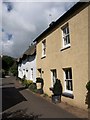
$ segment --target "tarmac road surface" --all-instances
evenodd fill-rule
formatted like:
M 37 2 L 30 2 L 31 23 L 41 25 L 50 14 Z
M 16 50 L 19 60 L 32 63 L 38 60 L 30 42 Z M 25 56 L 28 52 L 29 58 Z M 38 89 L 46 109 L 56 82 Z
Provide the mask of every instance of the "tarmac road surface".
M 76 118 L 76 116 L 74 116 L 74 115 L 59 107 L 53 103 L 50 102 L 37 95 L 33 93 L 29 90 L 22 86 L 19 82 L 15 80 L 15 77 L 7 77 L 9 78 L 4 78 L 2 82 L 2 105 L 3 115 L 10 113 L 10 112 L 15 113 L 17 111 L 23 111 L 23 114 L 31 115 L 34 114 L 32 115 L 37 115 L 39 119 L 40 118 Z

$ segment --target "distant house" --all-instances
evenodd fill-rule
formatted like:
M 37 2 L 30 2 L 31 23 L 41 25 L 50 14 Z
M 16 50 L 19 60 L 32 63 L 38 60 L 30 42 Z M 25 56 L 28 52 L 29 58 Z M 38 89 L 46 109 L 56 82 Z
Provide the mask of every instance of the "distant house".
M 44 81 L 44 92 L 48 94 L 49 95 L 53 94 L 52 93 L 49 89 L 51 86 L 52 88 L 56 80 L 56 78 L 60 79 L 63 87 L 63 92 L 62 101 L 63 101 L 75 106 L 86 109 L 87 107 L 87 105 L 85 103 L 87 92 L 86 87 L 86 83 L 90 80 L 90 76 L 89 71 L 90 73 L 89 61 L 88 63 L 89 58 L 89 54 L 90 36 L 90 2 L 78 2 L 56 21 L 51 23 L 50 25 L 47 29 L 34 40 L 34 42 L 37 42 L 36 48 L 37 54 L 36 64 L 37 66 L 37 77 L 42 77 Z
M 36 46 L 35 45 L 31 45 L 24 53 L 20 59 L 19 57 L 18 66 L 18 77 L 22 79 L 25 75 L 25 79 L 28 80 L 33 80 L 31 81 L 36 82 Z

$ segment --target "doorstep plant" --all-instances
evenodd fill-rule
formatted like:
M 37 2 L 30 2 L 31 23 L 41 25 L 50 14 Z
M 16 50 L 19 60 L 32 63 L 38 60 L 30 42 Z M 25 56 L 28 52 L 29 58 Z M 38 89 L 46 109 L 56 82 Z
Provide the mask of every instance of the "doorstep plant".
M 90 91 L 90 81 L 88 81 L 86 85 L 87 90 Z

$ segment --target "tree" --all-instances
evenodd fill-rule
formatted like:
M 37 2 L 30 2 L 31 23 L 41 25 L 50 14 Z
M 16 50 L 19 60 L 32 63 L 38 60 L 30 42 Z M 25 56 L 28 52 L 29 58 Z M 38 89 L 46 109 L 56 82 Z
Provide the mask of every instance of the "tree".
M 10 71 L 14 76 L 17 76 L 17 63 L 15 61 L 14 64 L 11 66 Z
M 2 69 L 5 70 L 5 73 L 7 76 L 10 69 L 13 65 L 15 63 L 15 59 L 9 56 L 3 56 L 2 59 Z

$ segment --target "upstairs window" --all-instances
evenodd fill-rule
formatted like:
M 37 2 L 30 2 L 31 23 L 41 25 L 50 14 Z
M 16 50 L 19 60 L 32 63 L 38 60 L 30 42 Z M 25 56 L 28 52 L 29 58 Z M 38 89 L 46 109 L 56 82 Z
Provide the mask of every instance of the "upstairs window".
M 42 43 L 42 57 L 45 57 L 46 55 L 46 40 L 43 40 Z
M 63 47 L 67 47 L 70 46 L 70 39 L 69 26 L 67 23 L 66 25 L 62 27 L 62 31 L 63 43 Z

